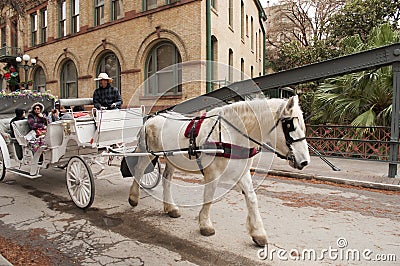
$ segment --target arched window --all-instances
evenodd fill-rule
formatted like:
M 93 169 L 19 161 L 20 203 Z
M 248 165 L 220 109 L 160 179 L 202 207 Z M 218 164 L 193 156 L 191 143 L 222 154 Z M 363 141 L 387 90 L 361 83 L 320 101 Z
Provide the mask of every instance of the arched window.
M 39 67 L 36 67 L 33 77 L 34 83 L 34 90 L 38 91 L 45 90 L 46 86 L 46 77 L 44 71 L 42 67 L 38 66 Z
M 118 88 L 121 93 L 121 88 L 120 65 L 119 61 L 116 55 L 112 52 L 107 52 L 107 53 L 103 55 L 97 67 L 96 76 L 97 76 L 101 73 L 107 73 L 109 77 L 113 79 L 112 86 Z M 99 86 L 97 81 L 97 87 Z
M 153 47 L 147 57 L 145 69 L 146 86 L 145 93 L 147 95 L 179 95 L 182 91 L 181 83 L 182 79 L 182 75 L 181 62 L 182 62 L 180 54 L 177 48 L 172 43 L 166 42 L 162 42 Z
M 61 80 L 61 90 L 60 97 L 63 98 L 77 98 L 78 96 L 78 81 L 77 76 L 78 78 L 76 67 L 73 61 L 69 60 L 65 62 L 62 68 L 60 82 Z

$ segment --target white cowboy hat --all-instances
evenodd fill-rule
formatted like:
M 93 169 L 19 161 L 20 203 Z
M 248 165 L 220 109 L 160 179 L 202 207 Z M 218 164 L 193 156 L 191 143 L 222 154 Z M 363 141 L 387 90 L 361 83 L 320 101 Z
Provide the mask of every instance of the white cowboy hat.
M 100 73 L 98 77 L 94 79 L 95 81 L 102 80 L 104 79 L 110 81 L 108 82 L 112 82 L 113 79 L 109 77 L 107 73 Z

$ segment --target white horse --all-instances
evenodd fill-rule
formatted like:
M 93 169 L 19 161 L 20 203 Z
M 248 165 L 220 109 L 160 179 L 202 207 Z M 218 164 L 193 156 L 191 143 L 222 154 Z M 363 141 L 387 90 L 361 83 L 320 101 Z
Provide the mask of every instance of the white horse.
M 289 165 L 300 170 L 309 163 L 310 159 L 307 143 L 305 139 L 305 125 L 298 101 L 298 96 L 293 96 L 289 100 L 277 99 L 245 101 L 235 103 L 214 109 L 208 112 L 202 124 L 195 142 L 197 147 L 201 147 L 206 141 L 214 143 L 220 141 L 247 148 L 251 148 L 266 143 L 275 148 L 275 152 L 289 161 Z M 201 166 L 205 182 L 202 208 L 199 214 L 200 233 L 205 236 L 213 235 L 215 231 L 210 218 L 210 209 L 218 182 L 222 179 L 229 179 L 235 181 L 244 194 L 248 210 L 247 223 L 247 228 L 254 242 L 260 246 L 267 244 L 266 234 L 258 208 L 258 202 L 253 188 L 250 170 L 253 158 L 233 159 L 205 154 L 201 154 L 197 163 L 193 156 L 190 160 L 189 155 L 181 156 L 166 156 L 166 165 L 163 175 L 163 193 L 164 211 L 171 217 L 175 218 L 180 217 L 179 209 L 174 202 L 170 190 L 170 185 L 175 168 L 191 172 L 198 172 Z M 140 139 L 136 152 L 150 152 L 174 150 L 188 147 L 190 141 L 183 133 L 189 122 L 187 118 L 179 114 L 171 112 L 158 115 L 147 120 L 140 134 Z M 139 182 L 150 160 L 155 157 L 139 157 L 136 166 L 130 166 L 130 171 L 135 178 L 130 189 L 129 202 L 133 207 L 138 204 L 140 191 Z

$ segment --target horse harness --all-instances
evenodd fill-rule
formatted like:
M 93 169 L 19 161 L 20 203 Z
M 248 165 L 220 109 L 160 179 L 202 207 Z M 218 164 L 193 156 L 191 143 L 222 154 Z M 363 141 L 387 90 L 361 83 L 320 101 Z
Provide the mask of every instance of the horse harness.
M 224 151 L 221 153 L 216 153 L 215 156 L 236 159 L 247 159 L 252 157 L 259 153 L 262 149 L 273 152 L 281 159 L 290 160 L 294 159 L 291 153 L 292 149 L 292 144 L 307 139 L 305 137 L 294 139 L 289 134 L 295 130 L 293 119 L 298 117 L 282 117 L 278 118 L 274 126 L 270 129 L 269 134 L 278 127 L 281 122 L 286 144 L 289 149 L 288 154 L 284 155 L 269 145 L 258 141 L 246 134 L 226 119 L 219 114 L 208 116 L 205 113 L 200 116 L 190 119 L 176 119 L 164 116 L 165 118 L 183 121 L 190 121 L 184 133 L 185 137 L 189 138 L 189 143 L 188 148 L 177 149 L 177 150 L 164 151 L 164 153 L 167 157 L 169 152 L 174 151 L 187 151 L 190 160 L 194 156 L 201 172 L 204 175 L 203 169 L 199 155 L 198 148 L 207 149 L 220 149 Z M 225 122 L 230 127 L 236 131 L 241 135 L 259 146 L 258 148 L 248 148 L 228 143 L 222 142 L 221 129 L 221 121 Z M 204 143 L 201 147 L 197 146 L 196 139 L 199 133 L 201 126 L 205 119 L 208 119 L 217 117 Z M 218 124 L 219 130 L 219 141 L 215 142 L 208 141 L 212 133 Z M 277 114 L 281 114 L 284 103 L 279 108 Z M 146 144 L 146 148 L 148 151 L 147 144 Z M 153 150 L 148 152 L 153 153 Z

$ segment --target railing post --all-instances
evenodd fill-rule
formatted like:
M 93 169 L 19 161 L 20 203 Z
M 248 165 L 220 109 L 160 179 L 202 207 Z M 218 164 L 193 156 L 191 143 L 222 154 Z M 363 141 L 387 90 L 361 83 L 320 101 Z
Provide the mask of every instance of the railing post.
M 400 62 L 394 62 L 392 66 L 393 76 L 393 89 L 392 110 L 391 133 L 390 155 L 389 158 L 389 167 L 388 176 L 392 178 L 396 177 L 397 173 L 398 152 L 399 146 L 399 135 L 400 103 Z M 400 56 L 400 51 L 395 50 L 395 55 Z

